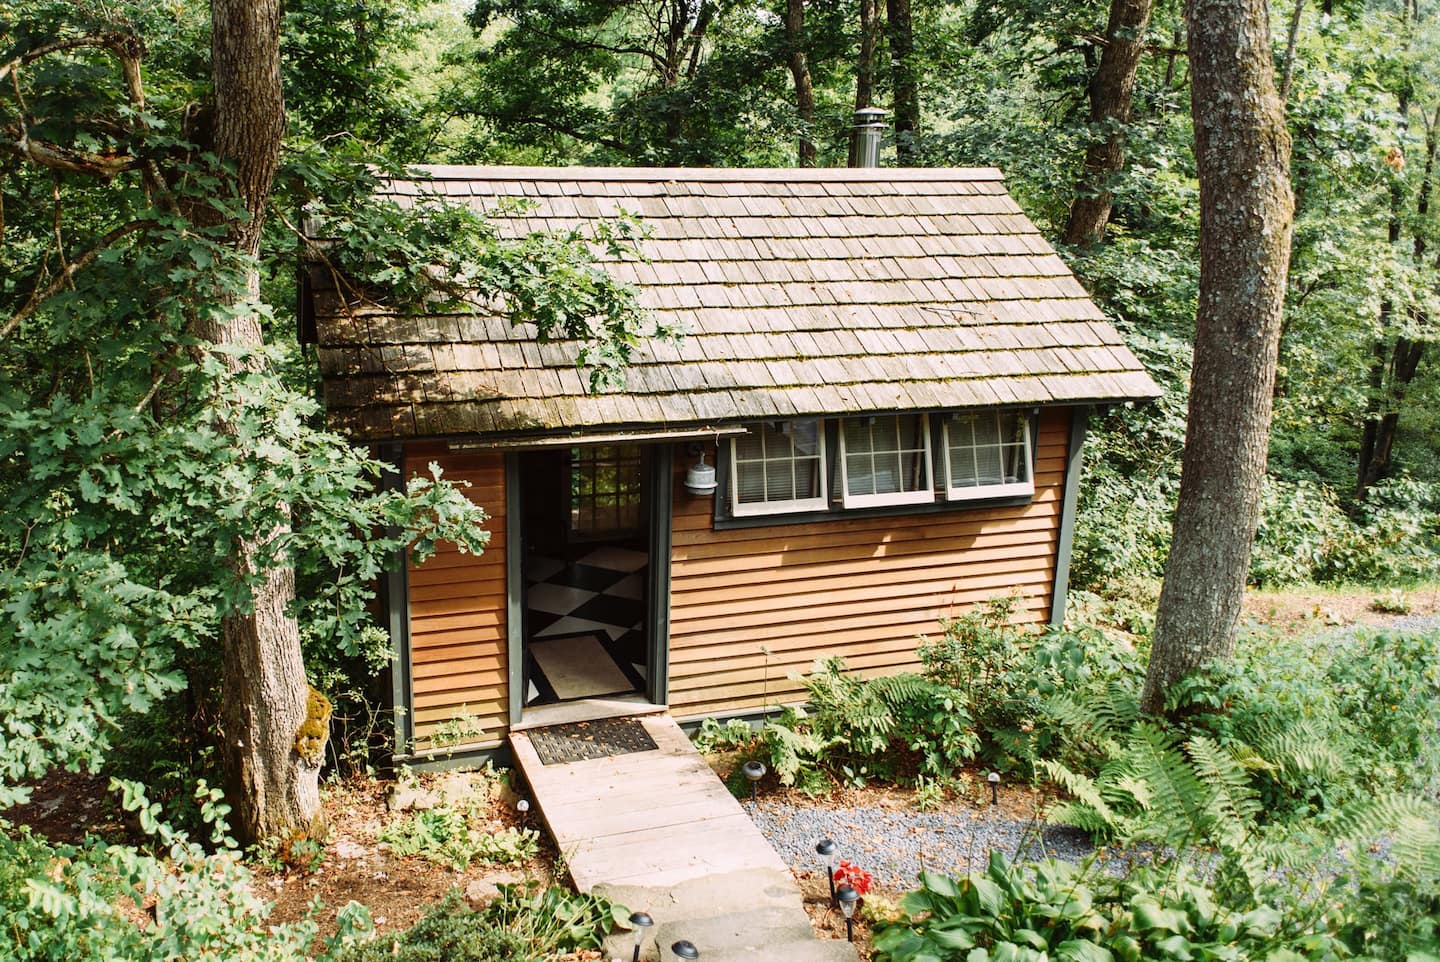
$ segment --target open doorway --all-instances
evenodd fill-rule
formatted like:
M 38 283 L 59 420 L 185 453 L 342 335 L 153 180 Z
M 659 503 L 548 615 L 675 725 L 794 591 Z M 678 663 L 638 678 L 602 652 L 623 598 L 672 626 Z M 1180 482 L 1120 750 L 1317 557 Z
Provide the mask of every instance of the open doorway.
M 648 448 L 638 445 L 598 444 L 521 453 L 519 468 L 523 517 L 523 704 L 524 708 L 590 699 L 636 696 L 647 690 L 650 670 L 648 575 L 649 560 Z

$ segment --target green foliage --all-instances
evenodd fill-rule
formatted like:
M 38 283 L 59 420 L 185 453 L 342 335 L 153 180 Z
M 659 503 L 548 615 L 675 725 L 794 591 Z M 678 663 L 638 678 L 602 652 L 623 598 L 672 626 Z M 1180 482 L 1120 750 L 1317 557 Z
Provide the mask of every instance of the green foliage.
M 480 911 L 471 911 L 457 889 L 429 910 L 421 920 L 399 936 L 383 938 L 354 946 L 340 956 L 336 962 L 542 962 L 579 950 L 595 948 L 615 927 L 627 925 L 629 910 L 600 896 L 572 894 L 558 888 L 541 889 L 535 884 L 525 886 L 503 885 L 498 898 Z
M 848 673 L 841 658 L 818 660 L 812 673 L 800 680 L 809 695 L 809 710 L 790 707 L 761 730 L 760 741 L 781 784 L 812 793 L 824 791 L 834 778 L 851 785 L 862 786 L 870 779 L 896 780 L 917 774 L 933 777 L 949 776 L 973 757 L 978 744 L 964 698 L 960 691 L 911 673 L 866 680 Z
M 224 811 L 218 791 L 201 786 L 198 800 L 221 848 L 214 855 L 158 820 L 159 808 L 146 800 L 137 784 L 116 782 L 126 809 L 134 813 L 162 858 L 91 838 L 82 846 L 53 846 L 28 832 L 0 822 L 0 956 L 22 962 L 65 959 L 75 962 L 111 962 L 116 959 L 158 962 L 180 958 L 252 959 L 267 962 L 300 962 L 311 957 L 329 961 L 369 932 L 369 919 L 364 907 L 353 902 L 339 912 L 337 935 L 317 945 L 317 925 L 309 917 L 295 924 L 275 925 L 268 920 L 269 906 L 254 893 L 251 877 L 225 836 Z M 142 910 L 151 917 L 147 925 L 136 924 L 135 915 Z
M 354 947 L 340 956 L 338 962 L 528 962 L 546 957 L 527 953 L 529 946 L 521 934 L 495 925 L 483 914 L 470 910 L 458 890 L 452 890 L 445 899 L 435 905 L 413 926 L 397 936 L 381 937 Z
M 920 876 L 921 887 L 903 897 L 901 918 L 875 925 L 876 958 L 882 962 L 988 962 L 1044 962 L 1049 959 L 1073 962 L 1126 962 L 1203 959 L 1288 961 L 1337 959 L 1340 945 L 1304 910 L 1287 911 L 1264 900 L 1252 900 L 1233 907 L 1224 903 L 1203 883 L 1185 875 L 1174 877 L 1141 868 L 1122 881 L 1091 875 L 1071 864 L 1049 861 L 1024 865 L 1009 865 L 999 853 L 992 853 L 988 869 L 955 880 L 924 871 Z
M 474 817 L 465 811 L 445 804 L 399 816 L 381 829 L 378 840 L 386 843 L 394 854 L 401 856 L 419 856 L 462 872 L 473 862 L 501 865 L 521 865 L 534 858 L 538 852 L 539 836 L 533 829 L 508 827 L 495 831 L 482 830 L 473 826 Z
M 691 739 L 697 750 L 705 754 L 747 748 L 756 740 L 757 732 L 746 720 L 732 717 L 723 723 L 714 718 L 705 718 Z

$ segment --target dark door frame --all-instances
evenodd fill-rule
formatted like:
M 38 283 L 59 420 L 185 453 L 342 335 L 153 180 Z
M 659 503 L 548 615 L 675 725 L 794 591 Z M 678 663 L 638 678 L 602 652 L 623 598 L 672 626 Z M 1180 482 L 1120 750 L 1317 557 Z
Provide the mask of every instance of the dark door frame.
M 674 445 L 662 443 L 651 445 L 645 482 L 648 490 L 646 619 L 648 652 L 646 696 L 652 705 L 665 705 L 668 698 L 668 689 Z M 519 451 L 509 451 L 505 457 L 505 550 L 507 594 L 507 680 L 510 725 L 519 724 L 523 715 L 524 611 L 523 559 L 524 553 L 522 486 Z

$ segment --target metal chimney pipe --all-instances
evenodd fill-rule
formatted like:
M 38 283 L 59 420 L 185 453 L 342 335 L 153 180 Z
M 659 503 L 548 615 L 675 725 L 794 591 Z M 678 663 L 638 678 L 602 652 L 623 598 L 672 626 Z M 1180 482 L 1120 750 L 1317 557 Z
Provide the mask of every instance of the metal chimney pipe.
M 879 162 L 880 146 L 882 134 L 886 128 L 885 117 L 887 113 L 884 109 L 873 107 L 865 107 L 855 111 L 850 162 L 850 167 L 863 168 L 872 168 L 880 166 Z

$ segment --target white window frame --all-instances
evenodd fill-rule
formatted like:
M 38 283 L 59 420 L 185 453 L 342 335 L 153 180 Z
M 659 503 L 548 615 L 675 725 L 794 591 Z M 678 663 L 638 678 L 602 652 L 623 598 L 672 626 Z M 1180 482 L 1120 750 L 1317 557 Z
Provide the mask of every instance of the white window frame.
M 760 464 L 765 471 L 769 463 L 789 462 L 792 466 L 797 459 L 793 455 L 788 458 L 741 459 L 738 455 L 737 438 L 730 438 L 729 486 L 731 515 L 737 517 L 786 514 L 802 512 L 827 510 L 829 506 L 828 493 L 829 487 L 825 421 L 819 417 L 785 422 L 792 424 L 813 421 L 816 425 L 819 477 L 818 496 L 811 498 L 742 503 L 739 496 L 739 477 L 742 464 Z M 812 456 L 806 455 L 803 460 L 810 460 Z
M 897 414 L 841 418 L 838 428 L 840 472 L 840 488 L 843 507 L 848 509 L 881 506 L 935 503 L 935 498 L 930 424 L 928 414 L 903 413 Z M 897 421 L 901 417 L 916 417 L 920 418 L 921 451 L 925 472 L 925 480 L 922 488 L 912 491 L 864 494 L 851 494 L 849 488 L 848 466 L 849 462 L 846 447 L 846 423 L 861 421 L 873 423 L 882 419 Z M 896 451 L 897 459 L 902 452 Z
M 1026 412 L 989 409 L 972 413 L 1001 417 L 1009 413 L 1019 419 L 1022 428 L 1026 476 L 1025 481 L 957 487 L 952 485 L 951 444 L 949 436 L 949 425 L 954 416 L 972 412 L 949 412 L 942 419 L 942 446 L 944 465 L 944 481 L 947 501 L 961 501 L 1000 497 L 1034 495 L 1034 452 L 1031 430 L 1031 419 Z

